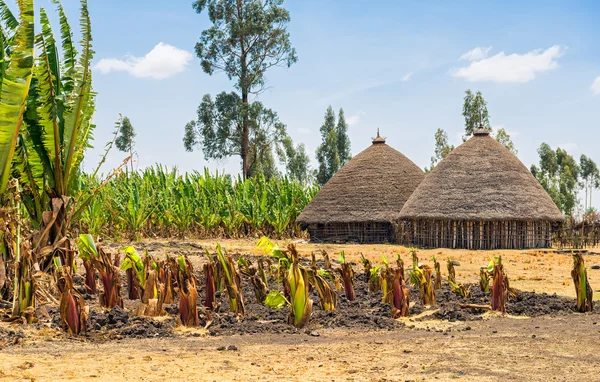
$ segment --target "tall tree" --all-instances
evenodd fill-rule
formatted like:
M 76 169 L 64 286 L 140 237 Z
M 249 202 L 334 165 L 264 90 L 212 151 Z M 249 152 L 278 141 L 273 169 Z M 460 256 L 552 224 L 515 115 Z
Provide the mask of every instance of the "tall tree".
M 283 150 L 279 152 L 279 156 L 285 164 L 286 170 L 286 174 L 290 179 L 295 180 L 303 184 L 310 184 L 315 174 L 310 170 L 310 157 L 306 154 L 305 145 L 301 143 L 295 146 L 291 138 L 287 137 L 283 142 Z
M 585 191 L 585 196 L 584 209 L 586 214 L 592 207 L 592 196 L 593 190 L 600 187 L 600 172 L 595 162 L 590 158 L 582 154 L 580 158 L 581 178 L 581 184 Z
M 118 150 L 129 153 L 130 156 L 132 156 L 135 143 L 134 139 L 136 135 L 135 130 L 128 117 L 121 117 L 120 125 L 119 129 L 118 136 L 115 141 L 115 144 Z M 130 159 L 132 172 L 133 170 L 133 161 L 134 160 Z
M 266 71 L 273 66 L 290 66 L 298 60 L 294 49 L 291 45 L 287 28 L 290 18 L 289 12 L 282 5 L 284 0 L 195 0 L 193 7 L 199 15 L 206 10 L 212 26 L 202 32 L 200 40 L 195 47 L 196 54 L 200 59 L 203 70 L 210 75 L 217 71 L 223 71 L 230 80 L 235 80 L 235 88 L 241 92 L 241 107 L 237 111 L 241 117 L 241 125 L 235 136 L 229 137 L 238 141 L 239 153 L 242 163 L 242 170 L 244 178 L 251 176 L 251 165 L 249 159 L 251 122 L 249 98 L 249 94 L 259 94 L 264 88 Z M 208 148 L 213 153 L 215 148 Z M 211 142 L 210 136 L 206 141 Z
M 245 108 L 239 95 L 234 92 L 229 93 L 223 92 L 216 96 L 214 102 L 210 95 L 206 94 L 197 110 L 198 116 L 197 121 L 191 121 L 186 126 L 183 141 L 186 151 L 192 151 L 197 144 L 202 147 L 205 159 L 213 159 L 220 160 L 232 156 L 242 156 L 242 142 L 240 138 L 243 133 L 243 125 L 245 117 L 248 117 L 249 128 L 248 133 L 247 162 L 246 177 L 261 173 L 268 177 L 276 175 L 276 166 L 273 158 L 273 150 L 283 144 L 283 140 L 287 137 L 286 126 L 280 121 L 276 112 L 266 108 L 259 102 L 254 102 L 248 106 L 248 113 L 240 113 L 241 108 Z
M 322 186 L 336 173 L 340 166 L 340 160 L 338 150 L 336 125 L 335 114 L 331 106 L 329 106 L 326 112 L 323 124 L 320 128 L 322 143 L 316 150 L 316 154 L 319 165 L 317 176 L 317 182 Z
M 465 93 L 462 115 L 465 119 L 465 134 L 462 138 L 465 143 L 475 131 L 481 127 L 491 132 L 493 130 L 490 124 L 487 103 L 483 97 L 482 93 L 478 90 L 475 94 L 468 88 Z M 515 155 L 519 152 L 515 147 L 508 133 L 504 128 L 499 128 L 495 135 L 495 139 L 506 147 L 510 151 Z
M 491 131 L 492 129 L 489 121 L 489 117 L 487 107 L 487 103 L 484 99 L 480 91 L 474 94 L 469 88 L 465 92 L 462 115 L 465 119 L 465 134 L 462 138 L 464 143 L 482 124 L 484 129 Z
M 435 134 L 435 147 L 434 156 L 431 157 L 431 168 L 425 168 L 425 172 L 429 172 L 454 149 L 454 146 L 449 144 L 448 140 L 448 136 L 446 132 L 442 128 L 438 128 Z
M 495 139 L 500 143 L 506 147 L 511 152 L 516 155 L 518 152 L 508 133 L 504 128 L 501 128 L 496 131 Z
M 338 120 L 336 128 L 337 136 L 337 146 L 339 162 L 339 166 L 340 168 L 348 162 L 352 158 L 351 151 L 351 145 L 350 140 L 348 134 L 348 126 L 345 120 L 344 112 L 342 108 L 340 108 L 338 116 Z
M 539 168 L 535 164 L 531 168 L 531 172 L 538 180 L 544 189 L 547 191 L 561 211 L 568 216 L 572 215 L 577 204 L 577 193 L 579 184 L 580 168 L 575 159 L 564 150 L 560 148 L 553 150 L 547 143 L 542 143 L 538 151 L 539 159 Z

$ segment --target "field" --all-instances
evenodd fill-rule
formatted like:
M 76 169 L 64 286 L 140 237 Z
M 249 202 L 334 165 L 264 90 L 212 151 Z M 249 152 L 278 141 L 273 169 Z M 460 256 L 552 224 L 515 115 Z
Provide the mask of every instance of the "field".
M 264 322 L 251 320 L 201 329 L 175 327 L 170 317 L 140 321 L 124 328 L 107 326 L 82 337 L 69 337 L 49 323 L 21 327 L 3 323 L 0 329 L 0 380 L 111 380 L 124 377 L 139 380 L 295 380 L 299 381 L 318 380 L 392 381 L 415 380 L 550 380 L 595 379 L 594 366 L 600 362 L 598 312 L 583 314 L 573 313 L 568 306 L 575 306 L 575 292 L 570 276 L 572 260 L 570 255 L 546 251 L 506 251 L 480 252 L 452 250 L 423 250 L 418 252 L 420 263 L 430 263 L 434 254 L 443 264 L 448 257 L 461 263 L 456 268 L 457 282 L 477 284 L 480 266 L 487 264 L 490 255 L 502 255 L 511 286 L 525 294 L 531 292 L 529 301 L 537 305 L 529 312 L 511 314 L 511 300 L 507 304 L 507 316 L 480 310 L 464 309 L 465 313 L 457 319 L 447 314 L 460 309 L 446 301 L 449 295 L 446 283 L 438 294 L 440 308 L 423 308 L 417 303 L 411 307 L 411 317 L 395 320 L 372 317 L 380 325 L 363 321 L 355 306 L 341 304 L 338 315 L 330 319 L 317 310 L 306 329 L 298 330 L 281 322 Z M 374 263 L 380 263 L 382 253 L 392 260 L 398 252 L 408 264 L 408 248 L 388 245 L 325 245 L 297 243 L 300 254 L 307 258 L 313 250 L 326 250 L 334 260 L 342 249 L 354 266 L 358 279 L 362 272 L 358 253 L 362 253 Z M 138 250 L 146 249 L 155 256 L 187 254 L 197 270 L 206 259 L 199 254 L 202 248 L 213 249 L 217 241 L 147 241 L 135 245 Z M 220 242 L 230 253 L 259 254 L 251 240 L 225 240 Z M 590 285 L 597 288 L 600 284 L 600 270 L 590 269 L 600 258 L 590 253 L 585 257 Z M 544 304 L 556 305 L 555 311 L 540 315 L 537 311 Z M 357 300 L 365 299 L 364 292 L 357 282 Z M 247 316 L 251 316 L 257 304 L 249 303 Z M 251 292 L 245 291 L 247 301 L 252 300 Z M 86 360 L 73 367 L 73 360 Z M 599 289 L 594 289 L 596 300 L 600 295 Z M 107 243 L 111 249 L 119 246 Z M 133 309 L 126 301 L 125 308 Z

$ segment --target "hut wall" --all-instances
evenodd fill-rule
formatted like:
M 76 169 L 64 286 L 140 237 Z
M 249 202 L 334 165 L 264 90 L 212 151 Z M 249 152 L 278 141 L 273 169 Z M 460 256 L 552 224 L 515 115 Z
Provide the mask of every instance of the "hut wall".
M 396 241 L 402 244 L 428 248 L 456 248 L 478 250 L 509 249 L 544 248 L 552 247 L 552 223 L 545 221 L 467 221 L 445 220 L 426 220 L 420 219 L 405 222 L 398 230 Z
M 392 242 L 395 237 L 394 230 L 392 224 L 387 222 L 356 222 L 354 223 L 340 223 L 318 224 L 312 224 L 308 225 L 308 230 L 310 234 L 311 241 L 320 242 L 346 242 L 369 243 L 383 243 Z

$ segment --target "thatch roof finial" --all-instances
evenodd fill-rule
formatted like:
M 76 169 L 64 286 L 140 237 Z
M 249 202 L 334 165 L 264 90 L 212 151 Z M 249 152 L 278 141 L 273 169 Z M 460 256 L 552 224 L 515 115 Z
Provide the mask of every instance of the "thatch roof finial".
M 372 138 L 372 143 L 375 144 L 382 144 L 386 142 L 386 140 L 385 138 L 380 136 L 379 127 L 377 130 L 377 136 L 374 138 Z

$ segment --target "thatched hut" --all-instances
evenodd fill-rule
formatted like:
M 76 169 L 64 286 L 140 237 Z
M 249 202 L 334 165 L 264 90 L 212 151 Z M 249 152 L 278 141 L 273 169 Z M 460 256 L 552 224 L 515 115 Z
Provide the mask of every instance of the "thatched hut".
M 401 241 L 415 246 L 478 249 L 513 249 L 551 247 L 551 233 L 553 225 L 565 219 L 548 194 L 521 161 L 501 144 L 489 135 L 488 131 L 479 128 L 469 140 L 454 150 L 434 168 L 406 202 L 400 215 L 405 222 L 401 229 Z
M 312 241 L 379 243 L 393 242 L 396 236 L 393 223 L 397 221 L 403 205 L 425 176 L 422 170 L 404 155 L 386 144 L 384 138 L 378 136 L 372 141 L 372 145 L 353 158 L 340 169 L 321 189 L 298 217 L 297 221 L 303 229 L 308 229 Z

